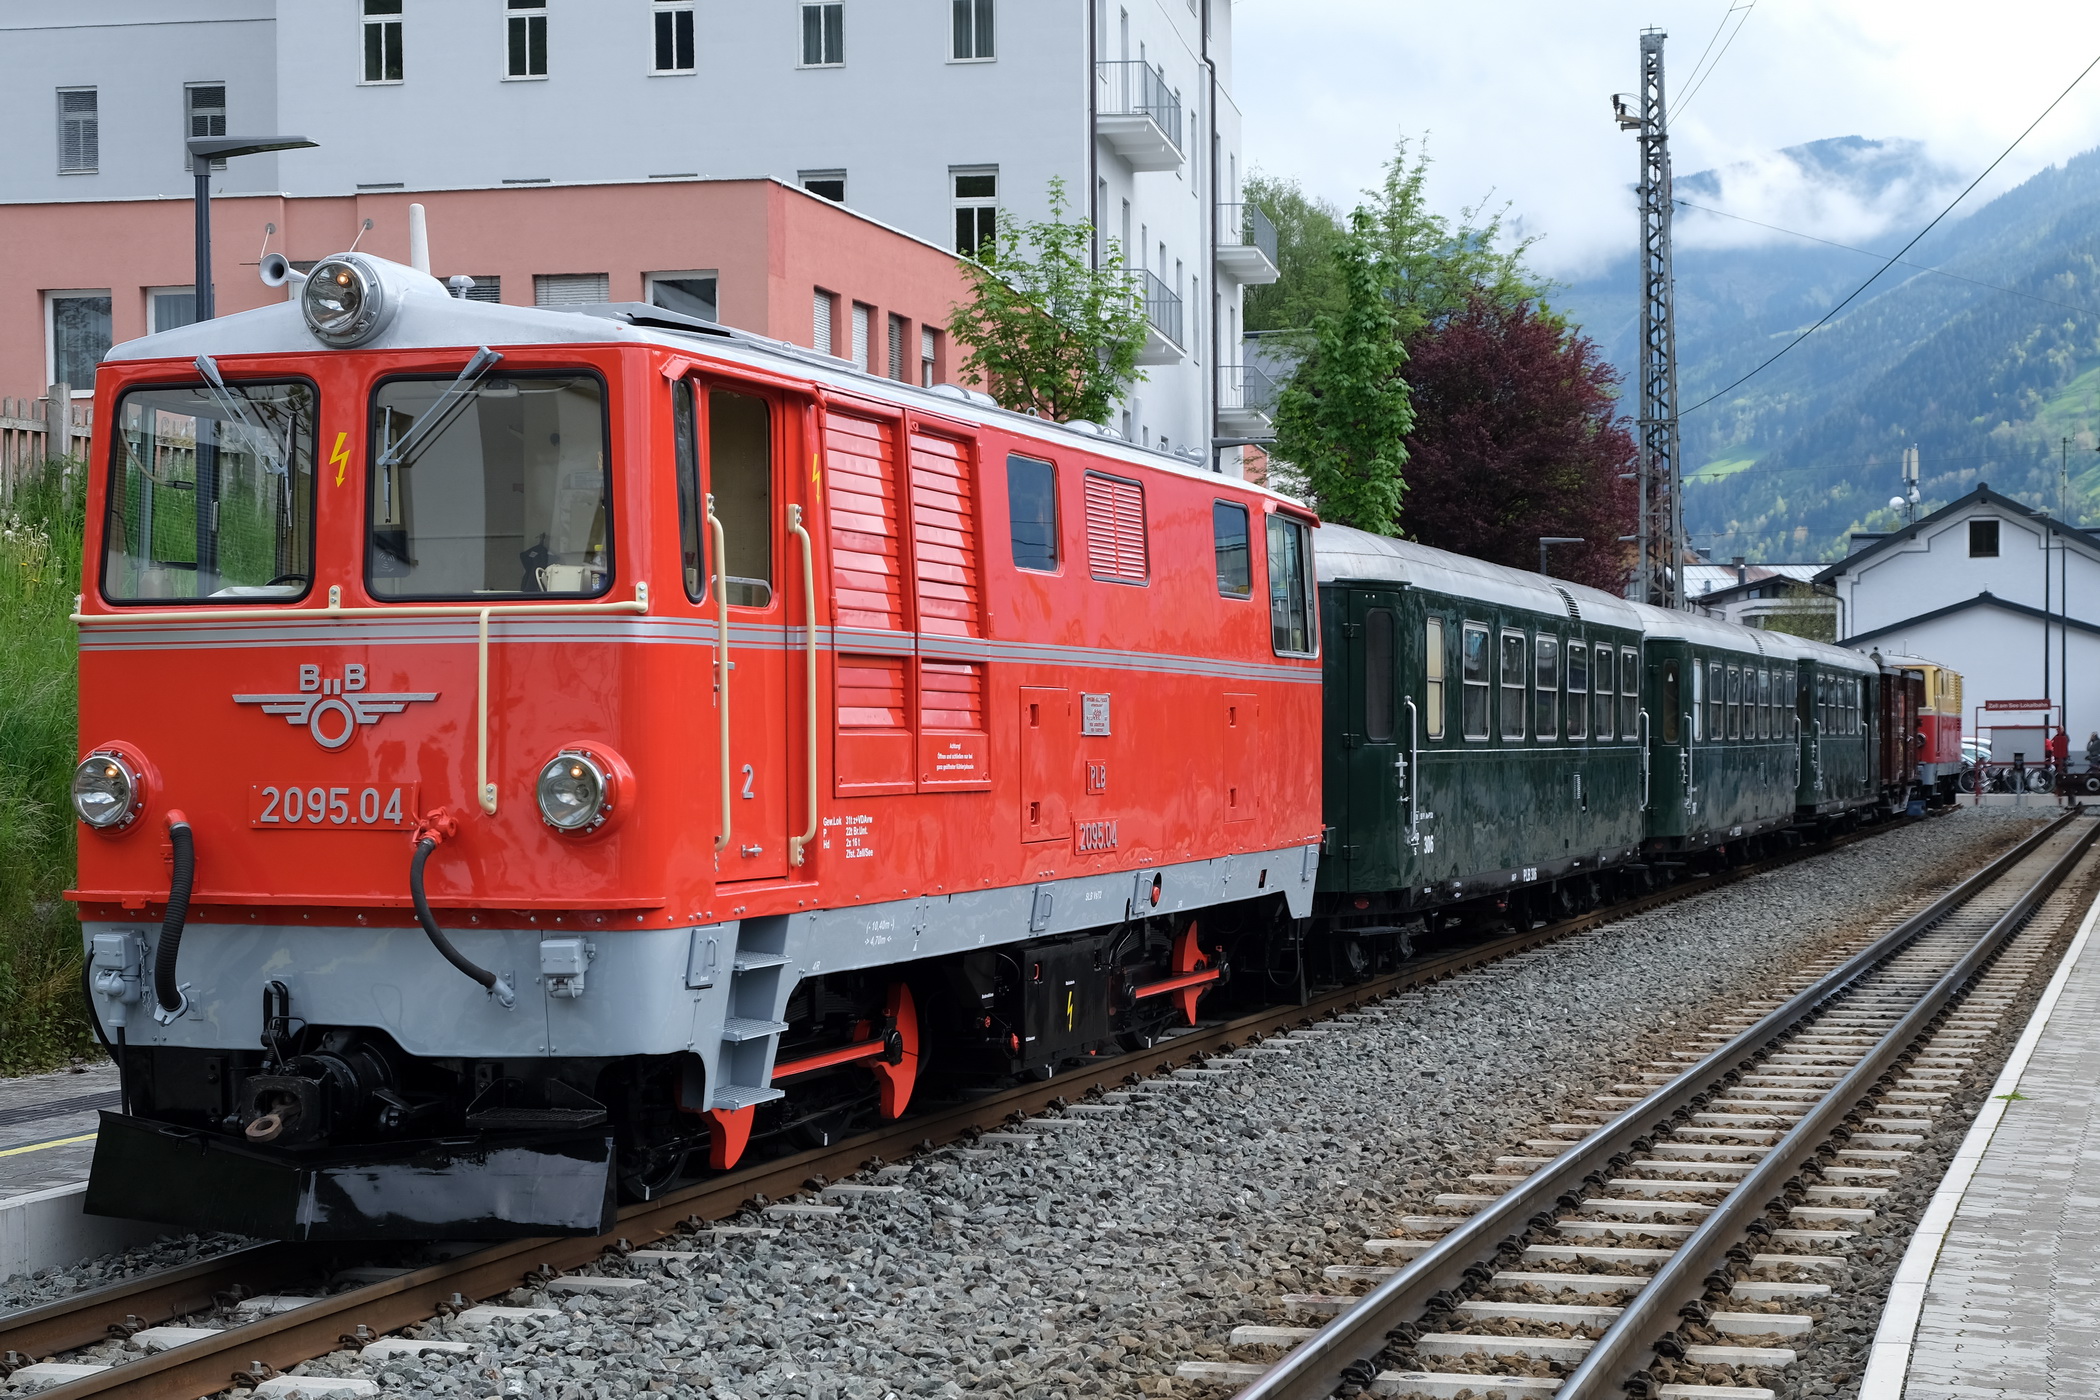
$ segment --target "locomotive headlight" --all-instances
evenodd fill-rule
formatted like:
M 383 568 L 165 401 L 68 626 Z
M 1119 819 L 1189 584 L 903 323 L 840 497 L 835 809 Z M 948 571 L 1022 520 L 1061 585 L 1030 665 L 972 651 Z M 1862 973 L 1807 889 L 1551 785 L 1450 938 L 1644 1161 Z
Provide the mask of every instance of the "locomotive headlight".
M 78 818 L 90 827 L 100 830 L 115 830 L 129 824 L 143 805 L 144 791 L 139 772 L 125 757 L 112 751 L 99 751 L 88 756 L 77 765 L 71 784 L 71 801 Z
M 551 827 L 566 833 L 578 833 L 596 829 L 611 813 L 616 785 L 612 766 L 592 753 L 577 749 L 561 751 L 541 769 L 536 785 L 536 799 L 541 816 Z
M 386 286 L 376 269 L 359 256 L 346 254 L 329 258 L 314 267 L 300 291 L 304 318 L 316 337 L 335 347 L 352 347 L 377 335 L 391 311 Z

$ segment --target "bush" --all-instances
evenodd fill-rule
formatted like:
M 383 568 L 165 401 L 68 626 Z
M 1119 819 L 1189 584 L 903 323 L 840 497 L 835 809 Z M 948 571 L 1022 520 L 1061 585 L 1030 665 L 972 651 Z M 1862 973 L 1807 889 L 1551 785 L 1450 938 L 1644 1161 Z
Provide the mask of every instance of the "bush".
M 74 827 L 67 788 L 77 752 L 77 654 L 75 629 L 69 618 L 80 590 L 84 481 L 82 464 L 56 462 L 17 483 L 13 498 L 0 506 L 0 1075 L 51 1069 L 94 1045 L 79 991 L 82 958 L 78 920 L 63 894 L 74 874 Z

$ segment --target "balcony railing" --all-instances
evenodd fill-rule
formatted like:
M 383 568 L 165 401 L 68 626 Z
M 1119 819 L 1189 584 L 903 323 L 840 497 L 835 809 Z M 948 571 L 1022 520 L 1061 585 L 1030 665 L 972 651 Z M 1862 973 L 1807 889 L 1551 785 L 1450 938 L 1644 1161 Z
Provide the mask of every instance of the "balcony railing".
M 1143 300 L 1146 318 L 1156 332 L 1177 347 L 1185 346 L 1183 335 L 1183 298 L 1150 270 L 1139 269 L 1138 284 Z
M 1219 238 L 1221 247 L 1229 246 L 1248 247 L 1259 250 L 1272 266 L 1278 263 L 1278 235 L 1274 224 L 1267 214 L 1256 204 L 1227 202 L 1220 205 Z
M 1219 405 L 1222 411 L 1246 410 L 1273 417 L 1279 396 L 1279 385 L 1264 368 L 1250 364 L 1228 364 L 1220 366 Z
M 1169 86 L 1161 69 L 1143 61 L 1131 60 L 1112 60 L 1099 63 L 1097 77 L 1101 89 L 1098 99 L 1098 111 L 1101 116 L 1148 116 L 1173 147 L 1177 160 L 1184 141 L 1182 105 L 1180 98 Z

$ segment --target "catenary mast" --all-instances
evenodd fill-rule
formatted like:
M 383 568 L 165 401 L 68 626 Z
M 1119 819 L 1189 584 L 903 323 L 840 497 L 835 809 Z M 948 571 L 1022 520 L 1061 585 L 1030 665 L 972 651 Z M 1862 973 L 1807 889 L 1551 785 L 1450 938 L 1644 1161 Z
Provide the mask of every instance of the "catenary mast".
M 1671 241 L 1672 184 L 1668 148 L 1663 65 L 1664 31 L 1649 29 L 1640 35 L 1641 76 L 1638 113 L 1629 109 L 1623 97 L 1614 100 L 1619 125 L 1638 134 L 1639 156 L 1641 319 L 1638 373 L 1640 397 L 1639 421 L 1637 564 L 1627 595 L 1659 607 L 1682 606 L 1683 533 Z

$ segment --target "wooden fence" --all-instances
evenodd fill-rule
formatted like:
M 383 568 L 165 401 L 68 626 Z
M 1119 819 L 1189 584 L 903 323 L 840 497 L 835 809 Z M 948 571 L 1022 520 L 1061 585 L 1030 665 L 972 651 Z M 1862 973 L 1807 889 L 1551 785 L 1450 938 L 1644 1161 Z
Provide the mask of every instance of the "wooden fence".
M 0 499 L 11 498 L 18 481 L 41 470 L 49 460 L 84 460 L 88 454 L 92 422 L 92 402 L 72 399 L 69 385 L 53 385 L 41 399 L 0 398 Z M 53 404 L 59 405 L 58 415 L 50 413 Z

